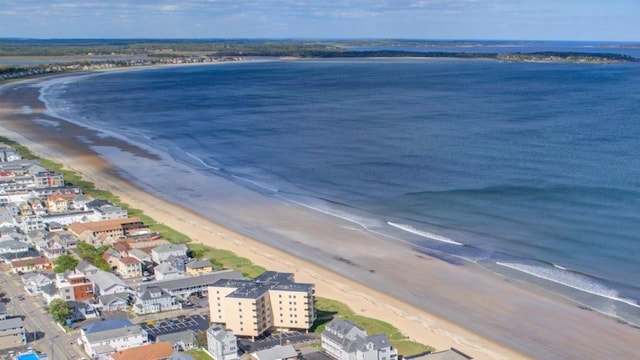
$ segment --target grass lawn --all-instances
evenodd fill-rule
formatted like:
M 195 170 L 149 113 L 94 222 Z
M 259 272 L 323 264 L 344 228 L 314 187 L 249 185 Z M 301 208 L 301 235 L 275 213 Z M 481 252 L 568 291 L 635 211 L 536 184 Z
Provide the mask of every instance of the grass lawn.
M 354 323 L 366 330 L 367 334 L 372 335 L 383 333 L 387 335 L 392 345 L 397 349 L 399 354 L 404 356 L 408 355 L 412 355 L 435 350 L 435 349 L 429 346 L 410 340 L 396 328 L 392 325 L 383 321 L 355 314 L 352 309 L 345 304 L 334 300 L 320 297 L 316 297 L 316 309 L 318 316 L 313 329 L 315 333 L 320 334 L 326 325 L 332 318 L 336 316 Z
M 199 257 L 209 258 L 217 268 L 232 269 L 241 271 L 245 277 L 252 279 L 263 273 L 266 269 L 258 265 L 253 264 L 249 259 L 239 256 L 229 250 L 217 249 L 206 245 L 195 243 L 191 243 L 187 245 L 191 251 Z
M 200 350 L 191 350 L 184 352 L 192 356 L 196 360 L 209 360 L 213 359 L 213 358 L 206 354 L 204 351 Z

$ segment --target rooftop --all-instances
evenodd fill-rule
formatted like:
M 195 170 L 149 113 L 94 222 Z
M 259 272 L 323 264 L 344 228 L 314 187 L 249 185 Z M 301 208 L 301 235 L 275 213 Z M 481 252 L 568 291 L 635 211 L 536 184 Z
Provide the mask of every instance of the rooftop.
M 284 291 L 296 291 L 308 293 L 313 290 L 314 284 L 297 283 L 293 281 L 293 274 L 289 273 L 280 273 L 271 271 L 267 271 L 253 280 L 235 279 L 222 279 L 215 283 L 214 286 L 221 287 L 237 288 L 227 297 L 238 298 L 257 298 L 269 290 Z
M 167 358 L 173 354 L 174 350 L 170 342 L 159 342 L 159 343 L 144 345 L 116 352 L 111 355 L 114 360 L 138 360 L 142 359 L 147 360 L 158 360 Z
M 142 224 L 140 218 L 136 217 L 130 217 L 130 218 L 107 220 L 95 222 L 81 223 L 76 222 L 69 225 L 69 230 L 70 230 L 77 234 L 81 234 L 85 231 L 106 231 L 111 230 L 115 228 L 119 228 L 127 224 L 139 223 Z
M 141 289 L 147 286 L 157 286 L 170 291 L 174 290 L 204 286 L 208 286 L 212 285 L 221 279 L 243 279 L 243 276 L 241 272 L 232 270 L 223 270 L 198 276 L 190 277 L 168 280 L 151 282 L 141 285 Z

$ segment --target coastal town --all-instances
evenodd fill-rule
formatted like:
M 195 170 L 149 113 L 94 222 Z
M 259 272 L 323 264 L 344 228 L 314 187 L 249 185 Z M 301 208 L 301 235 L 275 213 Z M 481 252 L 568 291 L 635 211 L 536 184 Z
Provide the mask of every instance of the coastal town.
M 467 359 L 471 357 L 454 348 L 434 352 L 402 353 L 387 333 L 370 333 L 360 324 L 320 308 L 314 284 L 297 282 L 293 274 L 268 270 L 254 276 L 230 267 L 221 266 L 215 258 L 207 257 L 200 248 L 165 237 L 161 232 L 155 231 L 138 216 L 130 216 L 128 209 L 105 199 L 92 197 L 80 187 L 66 181 L 63 175 L 44 166 L 38 161 L 25 159 L 13 145 L 0 144 L 0 358 L 25 360 L 50 359 L 124 359 L 175 360 L 208 359 L 224 360 L 243 359 L 267 360 L 294 359 L 328 360 Z

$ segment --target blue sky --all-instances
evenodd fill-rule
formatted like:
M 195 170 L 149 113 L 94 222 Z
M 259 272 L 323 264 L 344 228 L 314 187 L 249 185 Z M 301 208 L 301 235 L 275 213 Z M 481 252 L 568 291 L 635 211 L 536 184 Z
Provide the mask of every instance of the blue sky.
M 47 38 L 312 38 L 316 39 L 361 38 L 456 39 L 640 41 L 640 0 L 202 0 L 82 0 L 0 0 L 0 37 Z

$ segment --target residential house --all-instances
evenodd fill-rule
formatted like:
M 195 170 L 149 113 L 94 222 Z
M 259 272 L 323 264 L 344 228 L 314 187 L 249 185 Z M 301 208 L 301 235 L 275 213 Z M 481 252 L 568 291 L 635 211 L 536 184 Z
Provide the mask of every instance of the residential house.
M 146 263 L 151 263 L 152 259 L 150 254 L 142 250 L 138 249 L 132 249 L 128 251 L 128 255 L 134 258 L 135 258 L 141 262 Z
M 43 255 L 38 251 L 34 249 L 30 249 L 26 252 L 14 253 L 10 253 L 0 254 L 0 263 L 5 263 L 9 264 L 14 261 L 25 260 L 29 260 L 39 258 Z
M 292 345 L 276 345 L 270 348 L 258 351 L 251 353 L 251 360 L 296 360 L 298 357 L 298 353 Z
M 167 262 L 164 262 L 154 268 L 155 279 L 159 281 L 167 280 L 182 278 L 186 276 L 180 271 Z
M 17 224 L 14 218 L 18 216 L 17 212 L 18 208 L 15 205 L 3 204 L 0 201 L 0 227 L 7 226 L 11 227 L 15 227 Z
M 175 256 L 177 255 L 170 255 L 165 261 L 173 266 L 177 269 L 182 272 L 186 272 L 186 264 L 190 262 L 191 258 L 185 255 Z
M 91 199 L 87 197 L 83 194 L 77 194 L 73 199 L 71 205 L 73 209 L 80 210 L 85 210 L 85 206 Z
M 293 274 L 268 271 L 252 280 L 240 280 L 222 279 L 208 288 L 211 322 L 224 323 L 226 327 L 233 330 L 236 335 L 254 337 L 274 329 L 309 330 L 316 318 L 316 313 L 314 305 L 315 293 L 314 284 L 297 283 L 293 281 Z M 250 314 L 259 314 L 255 320 Z
M 122 257 L 122 256 L 118 251 L 113 248 L 109 248 L 103 253 L 102 257 L 109 265 L 111 270 L 115 271 L 117 270 L 118 262 Z
M 175 310 L 182 308 L 181 304 L 177 301 L 176 297 L 170 294 L 164 290 L 156 286 L 147 286 L 139 292 L 135 294 L 135 303 L 133 306 L 133 310 L 136 314 L 140 315 Z
M 72 310 L 72 314 L 69 319 L 73 322 L 80 321 L 97 317 L 98 313 L 94 305 L 90 303 L 86 302 L 72 301 L 67 301 L 67 303 Z
M 59 299 L 61 298 L 57 288 L 56 289 L 55 283 L 52 283 L 41 287 L 41 291 L 40 294 L 43 298 L 46 304 L 50 304 L 54 299 Z
M 2 143 L 0 143 L 0 162 L 10 162 L 20 160 L 21 158 L 20 154 L 18 153 L 16 149 L 6 144 Z
M 166 360 L 194 360 L 196 359 L 192 356 L 190 354 L 176 351 Z
M 100 270 L 94 274 L 88 274 L 87 276 L 90 280 L 94 282 L 96 290 L 97 296 L 102 296 L 112 294 L 127 293 L 131 293 L 131 288 L 120 278 L 114 274 Z
M 17 220 L 21 230 L 25 233 L 27 233 L 35 231 L 44 230 L 44 223 L 43 219 L 41 215 L 34 215 L 26 215 L 20 216 Z
M 151 250 L 151 256 L 153 261 L 157 264 L 159 264 L 165 261 L 171 256 L 186 256 L 188 249 L 186 245 L 182 244 L 174 244 L 171 243 L 167 244 L 161 245 Z
M 15 260 L 11 260 L 10 264 L 12 273 L 24 273 L 28 272 L 48 270 L 52 269 L 52 265 L 49 260 L 45 257 L 38 257 L 36 258 L 32 258 Z
M 108 312 L 113 311 L 126 310 L 130 302 L 129 297 L 131 296 L 127 293 L 115 293 L 117 294 L 112 294 L 100 296 L 98 304 L 102 311 L 106 311 Z
M 46 286 L 54 284 L 54 280 L 48 276 L 40 273 L 26 273 L 21 279 L 28 294 L 34 296 L 42 293 L 42 289 Z
M 99 270 L 98 268 L 86 260 L 81 260 L 76 267 L 75 271 L 82 273 L 87 276 L 96 274 Z
M 35 245 L 36 250 L 40 251 L 44 256 L 50 259 L 55 259 L 61 255 L 66 253 L 66 249 L 59 243 L 52 240 L 43 240 L 36 242 L 36 247 Z
M 36 188 L 57 187 L 62 187 L 65 185 L 63 175 L 59 173 L 52 171 L 45 171 L 39 172 L 33 175 L 33 179 Z
M 194 260 L 186 264 L 186 273 L 192 276 L 204 274 L 213 272 L 213 265 L 209 259 L 202 259 L 200 260 Z
M 64 230 L 62 231 L 58 231 L 49 233 L 45 237 L 46 239 L 50 239 L 60 244 L 65 249 L 75 248 L 79 240 L 75 235 L 68 231 Z
M 115 360 L 166 360 L 170 358 L 174 352 L 174 350 L 169 342 L 159 342 L 122 350 L 115 352 L 110 355 L 110 359 Z
M 66 212 L 72 210 L 73 203 L 73 199 L 78 195 L 75 194 L 55 194 L 48 196 L 45 200 L 48 212 L 51 213 L 55 213 Z
M 174 350 L 179 351 L 187 351 L 198 347 L 196 338 L 196 334 L 192 329 L 182 331 L 173 333 L 160 335 L 156 337 L 156 342 L 170 342 Z
M 31 214 L 39 215 L 42 216 L 47 214 L 48 210 L 47 208 L 40 198 L 31 198 L 33 199 L 29 199 L 28 204 L 30 206 L 31 210 Z
M 95 297 L 95 292 L 94 283 L 82 273 L 78 272 L 67 272 L 63 274 L 56 274 L 56 284 L 61 298 L 68 301 L 92 301 Z
M 107 243 L 113 243 L 128 236 L 131 232 L 136 232 L 141 229 L 144 229 L 144 225 L 138 217 L 131 217 L 131 218 L 108 220 L 84 223 L 76 222 L 69 225 L 68 230 L 77 236 L 82 240 L 92 243 L 97 242 L 102 244 Z
M 327 324 L 321 335 L 322 347 L 329 356 L 337 360 L 394 360 L 398 358 L 397 350 L 391 346 L 390 342 L 385 334 L 371 335 L 367 335 L 366 331 L 349 321 L 338 318 L 334 318 L 329 324 Z
M 112 319 L 108 320 L 99 320 L 88 325 L 80 329 L 80 340 L 86 353 L 92 358 L 96 358 L 100 356 L 105 356 L 126 349 L 144 345 L 148 343 L 148 333 L 138 325 L 132 324 L 129 320 L 123 319 Z
M 117 242 L 112 245 L 113 249 L 117 251 L 121 256 L 129 256 L 128 251 L 132 249 L 128 243 L 123 241 L 118 241 L 120 242 Z
M 126 209 L 110 204 L 106 204 L 91 208 L 93 221 L 115 220 L 120 219 L 124 219 L 128 217 L 128 212 Z
M 11 237 L 7 236 L 2 236 L 0 239 L 0 254 L 13 254 L 27 252 L 29 248 L 28 244 L 15 240 Z
M 60 223 L 55 221 L 47 222 L 45 227 L 48 232 L 52 233 L 65 230 L 64 229 L 64 225 Z
M 26 337 L 26 333 L 23 321 L 21 317 L 14 317 L 12 318 L 8 318 L 0 321 L 0 350 L 18 347 L 26 345 L 27 341 Z
M 219 360 L 233 360 L 239 358 L 238 353 L 237 339 L 232 330 L 225 329 L 221 324 L 213 324 L 207 331 L 207 350 L 209 354 L 213 356 L 214 359 Z
M 42 198 L 45 198 L 50 195 L 57 194 L 68 194 L 73 193 L 78 194 L 82 194 L 82 189 L 76 186 L 64 186 L 60 187 L 53 187 L 35 188 L 30 190 L 31 196 Z
M 81 223 L 91 221 L 89 217 L 91 214 L 90 212 L 79 210 L 72 211 L 53 213 L 49 213 L 41 215 L 42 220 L 46 228 L 50 227 L 50 223 L 58 223 L 64 226 L 67 226 L 73 223 L 77 222 Z
M 126 256 L 121 258 L 114 261 L 116 265 L 116 271 L 121 277 L 125 279 L 138 277 L 142 277 L 142 265 L 140 261 L 130 256 Z
M 16 175 L 21 176 L 27 175 L 32 176 L 40 172 L 48 171 L 47 169 L 41 165 L 35 160 L 13 160 L 15 161 L 0 162 L 0 171 L 9 172 L 14 172 Z

